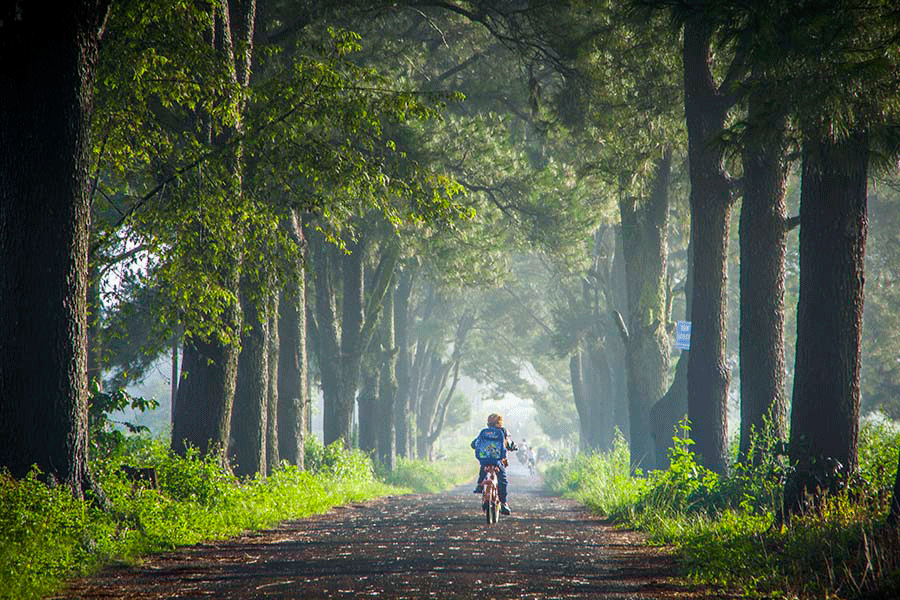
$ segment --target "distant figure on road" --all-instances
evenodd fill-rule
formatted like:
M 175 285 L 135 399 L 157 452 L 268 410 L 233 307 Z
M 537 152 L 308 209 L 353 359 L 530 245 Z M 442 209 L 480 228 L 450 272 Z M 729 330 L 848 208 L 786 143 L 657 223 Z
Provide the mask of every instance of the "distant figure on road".
M 498 481 L 498 490 L 501 503 L 501 514 L 509 515 L 510 511 L 507 499 L 507 491 L 508 483 L 506 472 L 508 461 L 506 457 L 507 451 L 517 451 L 518 449 L 514 442 L 509 438 L 508 433 L 503 426 L 503 416 L 492 412 L 487 418 L 487 425 L 471 443 L 471 447 L 475 450 L 475 454 L 481 466 L 475 493 L 482 494 L 482 483 L 485 477 L 484 465 L 495 465 L 499 466 Z
M 535 456 L 533 448 L 523 439 L 520 449 L 517 455 L 519 462 L 527 467 L 531 476 L 535 476 Z

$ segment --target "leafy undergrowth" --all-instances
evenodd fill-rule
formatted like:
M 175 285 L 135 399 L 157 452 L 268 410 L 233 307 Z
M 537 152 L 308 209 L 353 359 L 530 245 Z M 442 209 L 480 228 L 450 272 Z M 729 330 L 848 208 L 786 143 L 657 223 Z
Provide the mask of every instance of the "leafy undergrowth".
M 447 490 L 472 478 L 477 474 L 477 462 L 474 466 L 468 452 L 465 457 L 456 455 L 444 460 L 432 462 L 399 458 L 393 471 L 379 471 L 379 477 L 389 484 L 402 488 L 408 488 L 417 493 L 435 493 Z
M 216 457 L 202 459 L 195 454 L 184 458 L 172 455 L 161 441 L 144 441 L 123 454 L 93 464 L 93 470 L 110 502 L 104 511 L 86 501 L 76 500 L 66 488 L 53 489 L 41 482 L 36 472 L 20 482 L 0 473 L 0 598 L 19 599 L 41 598 L 55 591 L 66 578 L 86 573 L 115 561 L 131 561 L 144 554 L 208 540 L 229 537 L 244 531 L 269 527 L 281 521 L 327 511 L 331 506 L 409 491 L 384 483 L 375 476 L 371 461 L 361 452 L 347 451 L 337 445 L 323 447 L 315 441 L 307 445 L 307 472 L 286 464 L 266 478 L 240 481 L 220 467 Z M 119 468 L 122 463 L 155 468 L 158 488 L 127 481 Z
M 815 512 L 793 518 L 789 527 L 776 525 L 787 466 L 774 441 L 761 434 L 754 440 L 762 458 L 756 467 L 734 463 L 728 477 L 720 477 L 698 464 L 686 436 L 689 426 L 684 422 L 682 435 L 675 435 L 669 470 L 630 474 L 627 443 L 619 436 L 610 452 L 578 457 L 548 468 L 544 479 L 554 491 L 573 497 L 615 521 L 648 532 L 651 542 L 675 545 L 688 573 L 698 581 L 715 584 L 750 596 L 779 598 L 871 600 L 900 598 L 900 536 L 884 526 L 896 471 L 900 432 L 886 425 L 864 424 L 860 436 L 860 477 L 843 491 L 825 498 Z

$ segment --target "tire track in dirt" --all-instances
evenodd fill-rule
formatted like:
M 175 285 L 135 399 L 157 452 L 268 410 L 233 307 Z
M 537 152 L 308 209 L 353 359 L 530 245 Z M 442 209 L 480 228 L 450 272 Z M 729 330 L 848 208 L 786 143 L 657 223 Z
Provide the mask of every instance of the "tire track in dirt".
M 647 547 L 638 533 L 615 529 L 571 500 L 552 497 L 541 490 L 539 479 L 528 477 L 524 468 L 516 464 L 509 469 L 511 516 L 501 517 L 499 524 L 487 525 L 471 484 L 436 496 L 396 496 L 334 509 L 322 515 L 285 523 L 276 528 L 210 544 L 202 544 L 146 558 L 139 567 L 110 567 L 95 577 L 73 581 L 62 598 L 75 599 L 123 598 L 144 600 L 204 598 L 252 599 L 273 598 L 329 599 L 336 598 L 381 598 L 586 599 L 717 598 L 722 596 L 680 584 L 674 579 L 675 561 L 665 549 Z

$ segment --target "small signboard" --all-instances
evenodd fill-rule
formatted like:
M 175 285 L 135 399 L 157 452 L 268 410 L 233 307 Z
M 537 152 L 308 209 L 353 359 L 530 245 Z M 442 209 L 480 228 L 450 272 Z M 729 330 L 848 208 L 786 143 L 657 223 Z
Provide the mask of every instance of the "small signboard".
M 691 332 L 691 321 L 676 321 L 675 342 L 675 348 L 683 350 L 690 350 Z

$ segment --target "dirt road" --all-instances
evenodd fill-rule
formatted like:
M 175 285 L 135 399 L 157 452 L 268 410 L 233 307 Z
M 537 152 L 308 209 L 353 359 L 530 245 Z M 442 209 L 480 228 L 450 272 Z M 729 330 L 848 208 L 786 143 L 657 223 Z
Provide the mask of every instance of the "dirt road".
M 711 598 L 719 596 L 680 586 L 669 578 L 674 574 L 674 562 L 665 551 L 643 545 L 638 534 L 614 529 L 570 500 L 554 498 L 541 491 L 539 480 L 529 477 L 520 464 L 510 467 L 510 503 L 514 514 L 487 526 L 471 484 L 438 496 L 398 496 L 331 510 L 326 514 L 284 524 L 275 529 L 222 542 L 196 546 L 149 558 L 140 566 L 110 568 L 94 578 L 74 582 L 64 598 L 186 599 L 191 598 L 380 598 L 589 599 Z

